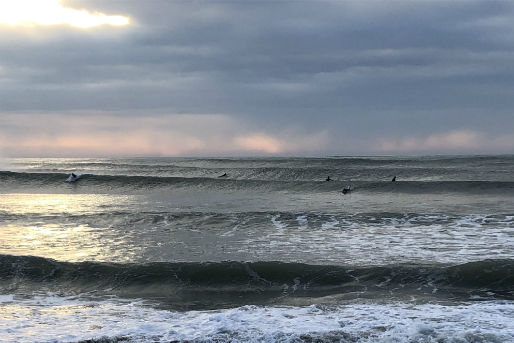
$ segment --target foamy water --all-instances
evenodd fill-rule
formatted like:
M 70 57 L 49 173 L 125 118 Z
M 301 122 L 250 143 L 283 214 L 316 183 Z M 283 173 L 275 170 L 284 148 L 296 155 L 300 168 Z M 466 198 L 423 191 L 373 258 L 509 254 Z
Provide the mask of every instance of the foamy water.
M 264 342 L 295 342 L 303 339 L 328 341 L 356 342 L 514 342 L 514 305 L 513 301 L 470 303 L 465 303 L 448 306 L 437 304 L 427 304 L 417 305 L 401 303 L 386 304 L 354 304 L 343 306 L 269 307 L 246 306 L 225 310 L 176 312 L 155 309 L 139 301 L 129 301 L 117 299 L 91 301 L 84 297 L 59 297 L 52 294 L 25 299 L 15 299 L 9 296 L 0 297 L 0 329 L 3 334 L 1 340 L 5 342 L 76 342 L 81 340 L 107 338 L 116 339 L 129 339 L 136 342 L 167 342 L 176 340 L 199 341 Z

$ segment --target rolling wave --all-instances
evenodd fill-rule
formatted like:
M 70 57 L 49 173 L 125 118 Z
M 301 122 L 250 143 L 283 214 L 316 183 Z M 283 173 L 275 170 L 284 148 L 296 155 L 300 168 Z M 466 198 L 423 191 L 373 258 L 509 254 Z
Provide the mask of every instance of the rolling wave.
M 74 263 L 30 256 L 0 255 L 0 283 L 3 293 L 29 288 L 33 290 L 48 289 L 65 293 L 91 292 L 100 290 L 122 296 L 166 300 L 176 306 L 189 308 L 194 304 L 208 307 L 214 301 L 218 307 L 222 302 L 229 306 L 244 303 L 266 303 L 285 298 L 341 297 L 348 298 L 381 298 L 395 296 L 429 296 L 436 292 L 440 295 L 445 294 L 453 299 L 469 299 L 473 297 L 486 297 L 496 299 L 514 299 L 514 260 L 486 260 L 456 265 L 412 265 L 404 264 L 385 266 L 358 266 L 312 265 L 297 263 L 269 262 L 218 262 L 214 263 L 170 262 L 135 264 L 123 264 L 84 262 Z
M 71 187 L 75 189 L 87 189 L 93 187 L 101 187 L 105 189 L 146 189 L 164 187 L 172 187 L 226 190 L 245 190 L 321 192 L 329 192 L 338 191 L 348 185 L 352 186 L 354 192 L 417 193 L 444 193 L 448 192 L 478 194 L 511 194 L 514 189 L 514 182 L 508 181 L 402 181 L 398 182 L 382 181 L 373 182 L 367 181 L 336 180 L 329 182 L 318 180 L 291 180 L 287 179 L 275 180 L 230 178 L 208 177 L 177 177 L 85 174 L 76 182 L 71 185 L 64 183 L 68 174 L 58 173 L 45 173 L 7 172 L 0 172 L 0 183 L 7 187 L 50 187 L 65 190 Z

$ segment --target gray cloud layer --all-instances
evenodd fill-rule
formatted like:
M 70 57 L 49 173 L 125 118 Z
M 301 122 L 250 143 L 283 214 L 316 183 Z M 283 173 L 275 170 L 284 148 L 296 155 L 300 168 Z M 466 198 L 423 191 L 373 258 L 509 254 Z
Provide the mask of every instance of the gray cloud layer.
M 248 149 L 250 153 L 308 153 L 331 154 L 374 153 L 450 153 L 514 152 L 514 118 L 512 111 L 514 100 L 514 5 L 510 2 L 490 1 L 428 2 L 398 1 L 220 1 L 134 1 L 65 1 L 66 6 L 129 16 L 133 24 L 124 28 L 103 27 L 85 30 L 65 26 L 25 28 L 0 26 L 0 130 L 0 134 L 19 137 L 28 136 L 21 127 L 8 126 L 16 115 L 31 116 L 48 115 L 93 118 L 102 112 L 135 122 L 140 118 L 167 118 L 172 121 L 175 115 L 219 115 L 230 119 L 233 138 L 243 134 L 264 135 L 275 140 L 282 149 Z M 201 144 L 194 149 L 168 149 L 179 154 L 220 152 L 200 149 Z M 299 143 L 302 137 L 321 137 L 310 149 Z M 202 134 L 204 147 L 215 141 L 216 132 Z M 3 145 L 6 154 L 30 154 L 30 147 L 16 151 Z M 115 136 L 132 125 L 107 128 Z M 94 127 L 88 126 L 86 134 L 95 135 Z M 29 123 L 30 131 L 39 128 Z M 99 154 L 99 147 L 90 154 Z

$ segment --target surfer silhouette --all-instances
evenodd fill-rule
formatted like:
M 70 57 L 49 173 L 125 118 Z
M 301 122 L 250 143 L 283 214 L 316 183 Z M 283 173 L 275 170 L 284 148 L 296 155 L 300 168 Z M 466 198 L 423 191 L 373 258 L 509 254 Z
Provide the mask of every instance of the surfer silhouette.
M 225 174 L 218 176 L 220 178 L 229 176 L 227 174 L 227 173 L 223 173 Z
M 396 176 L 394 176 L 391 181 L 394 182 L 396 182 Z
M 343 194 L 346 194 L 350 192 L 351 190 L 351 186 L 349 185 L 345 187 L 344 187 L 342 191 Z
M 333 180 L 329 177 L 331 176 L 327 176 L 326 181 L 331 181 Z

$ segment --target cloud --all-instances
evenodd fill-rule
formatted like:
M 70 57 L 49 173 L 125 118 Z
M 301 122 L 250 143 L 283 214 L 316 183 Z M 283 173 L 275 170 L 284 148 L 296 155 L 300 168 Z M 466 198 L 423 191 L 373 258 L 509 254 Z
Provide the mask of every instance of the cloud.
M 277 153 L 281 151 L 284 144 L 280 140 L 265 134 L 261 133 L 256 133 L 246 136 L 240 136 L 235 138 L 234 141 L 235 145 L 242 149 L 259 152 L 272 153 Z
M 263 132 L 254 132 L 252 128 L 227 116 L 215 114 L 207 115 L 185 114 L 144 116 L 143 118 L 134 116 L 121 119 L 118 114 L 102 112 L 83 116 L 79 113 L 70 113 L 66 115 L 45 113 L 17 114 L 0 117 L 0 151 L 6 156 L 173 156 L 214 155 L 257 155 L 302 153 L 322 150 L 326 141 L 325 133 L 306 134 L 292 129 L 285 129 L 281 135 Z
M 279 137 L 274 137 L 265 133 L 258 132 L 256 133 L 250 133 L 243 136 L 237 136 L 233 139 L 233 143 L 237 150 L 256 153 L 279 154 L 301 152 L 314 152 L 318 153 L 326 147 L 328 139 L 326 132 L 322 132 L 314 134 L 300 135 L 302 134 L 283 134 Z
M 228 154 L 242 152 L 283 154 L 305 152 L 333 154 L 373 153 L 380 150 L 370 142 L 383 141 L 399 152 L 412 148 L 429 153 L 445 148 L 423 140 L 435 133 L 461 131 L 478 132 L 486 137 L 507 137 L 514 127 L 513 105 L 514 73 L 511 36 L 514 5 L 507 1 L 474 1 L 443 3 L 430 1 L 391 1 L 386 3 L 355 1 L 278 2 L 196 1 L 139 1 L 67 0 L 60 4 L 69 9 L 129 16 L 132 24 L 119 31 L 104 25 L 89 31 L 64 25 L 25 27 L 0 25 L 0 117 L 23 112 L 28 130 L 34 130 L 43 140 L 57 130 L 38 119 L 39 113 L 49 113 L 79 121 L 72 113 L 81 113 L 76 136 L 95 137 L 106 144 L 105 153 L 125 154 L 128 150 L 114 147 L 107 130 L 89 122 L 114 122 L 123 127 L 138 120 L 151 131 L 162 132 L 160 139 L 134 147 L 136 153 L 175 154 L 199 153 Z M 451 143 L 454 148 L 470 151 L 471 143 L 481 137 L 459 137 L 463 144 Z M 228 121 L 207 130 L 202 123 L 213 121 L 213 112 Z M 148 133 L 140 133 L 136 142 L 147 142 Z M 38 146 L 34 145 L 19 152 L 27 155 Z M 508 143 L 497 143 L 498 149 L 505 149 Z M 67 139 L 70 153 L 77 151 Z M 168 124 L 177 120 L 183 124 L 173 126 Z M 167 149 L 158 150 L 160 140 Z M 163 122 L 153 125 L 160 116 Z M 196 132 L 205 132 L 207 139 Z M 176 143 L 170 137 L 179 137 Z
M 491 136 L 479 131 L 465 130 L 455 130 L 447 132 L 436 133 L 423 138 L 415 137 L 405 137 L 398 139 L 385 139 L 380 141 L 375 150 L 382 152 L 396 153 L 401 152 L 414 153 L 441 152 L 445 153 L 458 152 L 476 153 L 485 152 L 512 152 L 514 148 L 514 135 Z

